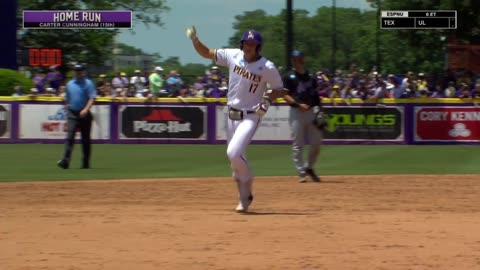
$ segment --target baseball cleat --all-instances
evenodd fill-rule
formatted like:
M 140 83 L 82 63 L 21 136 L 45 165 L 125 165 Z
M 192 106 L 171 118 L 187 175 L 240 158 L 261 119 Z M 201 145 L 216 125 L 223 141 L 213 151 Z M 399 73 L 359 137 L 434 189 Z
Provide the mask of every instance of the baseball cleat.
M 304 176 L 300 176 L 299 180 L 297 181 L 300 183 L 306 183 L 307 182 L 307 178 Z
M 67 160 L 63 159 L 61 161 L 60 159 L 57 163 L 58 166 L 63 169 L 67 169 L 69 168 L 69 164 Z
M 236 212 L 240 213 L 244 213 L 248 211 L 248 208 L 252 202 L 254 197 L 253 196 L 251 193 L 250 195 L 245 202 L 241 202 L 243 201 L 241 199 L 240 201 L 235 209 Z
M 308 168 L 310 169 L 306 169 L 306 174 L 310 176 L 313 182 L 320 182 L 320 178 L 318 177 L 314 171 L 315 170 Z

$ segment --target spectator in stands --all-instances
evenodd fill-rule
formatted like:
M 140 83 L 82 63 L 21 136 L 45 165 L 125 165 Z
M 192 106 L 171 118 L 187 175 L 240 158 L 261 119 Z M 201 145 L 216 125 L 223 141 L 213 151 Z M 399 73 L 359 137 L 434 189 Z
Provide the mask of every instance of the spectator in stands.
M 445 92 L 442 86 L 442 82 L 441 81 L 437 81 L 439 82 L 436 82 L 434 91 L 432 91 L 432 95 L 429 97 L 434 98 L 444 98 L 445 96 L 444 92 Z
M 371 90 L 367 87 L 366 82 L 365 80 L 360 80 L 359 83 L 359 87 L 358 85 L 356 96 L 362 100 L 363 101 L 367 100 L 371 95 Z
M 46 82 L 45 77 L 45 73 L 41 71 L 38 71 L 35 76 L 34 75 L 33 81 L 36 91 L 32 91 L 33 93 L 38 94 L 44 94 L 45 92 L 45 88 Z
M 113 91 L 115 90 L 111 88 L 111 83 L 106 80 L 106 75 L 104 74 L 100 74 L 96 85 L 98 97 L 110 97 L 115 96 L 116 91 Z
M 451 98 L 455 97 L 456 93 L 455 83 L 454 81 L 450 81 L 448 84 L 448 87 L 444 90 L 444 94 L 445 98 Z
M 392 74 L 389 74 L 387 77 L 386 82 L 386 86 L 390 96 L 393 97 L 393 95 L 392 91 L 394 87 L 394 81 L 396 80 L 396 76 Z
M 146 82 L 146 78 L 141 75 L 141 71 L 139 70 L 135 70 L 134 72 L 134 76 L 131 77 L 130 82 L 134 90 L 134 96 L 137 97 L 144 97 L 144 95 L 146 88 L 145 86 Z
M 193 97 L 205 97 L 205 91 L 206 93 L 205 87 L 203 82 L 204 78 L 205 77 L 199 76 L 198 76 L 196 80 L 192 86 L 190 95 Z
M 354 98 L 355 98 L 354 92 L 353 91 L 355 88 L 356 87 L 354 83 L 352 81 L 352 83 L 345 86 L 341 91 L 341 97 L 346 104 L 347 102 L 347 105 L 351 105 L 351 99 Z
M 330 91 L 329 97 L 331 101 L 332 103 L 333 101 L 333 105 L 336 105 L 336 103 L 335 99 L 341 97 L 341 93 L 340 86 L 338 84 L 334 84 L 331 88 L 331 93 Z
M 100 88 L 103 88 L 105 86 L 106 80 L 105 82 L 106 75 L 104 74 L 100 74 L 97 81 L 96 85 L 97 91 L 101 92 L 100 91 Z
M 463 82 L 460 86 L 460 87 L 456 94 L 458 98 L 463 99 L 470 98 L 471 96 L 470 88 L 468 84 L 464 83 Z
M 45 79 L 48 86 L 49 87 L 53 89 L 53 91 L 52 91 L 56 96 L 58 93 L 58 91 L 64 80 L 64 76 L 60 73 L 57 66 L 51 66 L 50 68 L 50 72 L 46 75 Z
M 152 98 L 156 100 L 159 96 L 165 96 L 166 92 L 163 88 L 164 81 L 162 75 L 163 68 L 159 66 L 156 66 L 153 71 L 150 75 L 148 81 L 149 79 L 150 92 L 148 96 L 149 100 L 150 99 Z
M 400 99 L 401 98 L 406 98 L 407 96 L 405 89 L 400 82 L 400 80 L 396 77 L 395 77 L 391 79 L 392 84 L 393 82 L 393 87 L 391 90 L 391 94 L 392 98 Z
M 319 95 L 319 96 L 327 98 L 329 97 L 330 85 L 330 81 L 328 75 L 327 70 L 321 70 L 323 71 L 318 71 L 316 74 L 317 87 L 317 91 Z
M 13 97 L 17 97 L 22 96 L 24 95 L 22 89 L 22 87 L 20 86 L 15 86 L 14 89 L 14 93 L 12 95 Z
M 475 87 L 472 91 L 471 94 L 472 98 L 480 98 L 480 81 L 477 81 L 475 85 Z
M 127 93 L 128 87 L 128 80 L 125 80 L 122 76 L 123 73 L 124 75 L 124 72 L 117 72 L 116 76 L 113 78 L 111 84 L 115 91 L 114 97 L 115 96 L 120 96 L 125 97 Z
M 417 93 L 417 95 L 423 97 L 427 97 L 431 95 L 430 91 L 428 89 L 428 84 L 424 73 L 418 73 L 418 77 L 416 81 Z
M 204 78 L 204 83 L 210 85 L 215 84 L 218 86 L 220 85 L 222 80 L 225 76 L 221 73 L 218 67 L 219 66 L 212 66 L 211 68 L 206 74 Z
M 381 99 L 387 98 L 388 96 L 388 92 L 386 86 L 386 82 L 382 80 L 379 80 L 376 85 L 376 87 L 371 95 L 367 96 L 367 100 L 377 102 Z
M 62 85 L 59 87 L 58 96 L 61 97 L 63 100 L 65 97 L 66 86 L 65 85 Z
M 168 92 L 170 96 L 177 96 L 179 95 L 179 91 L 181 90 L 183 86 L 183 82 L 176 70 L 171 70 L 169 74 L 169 76 L 166 81 L 166 89 Z

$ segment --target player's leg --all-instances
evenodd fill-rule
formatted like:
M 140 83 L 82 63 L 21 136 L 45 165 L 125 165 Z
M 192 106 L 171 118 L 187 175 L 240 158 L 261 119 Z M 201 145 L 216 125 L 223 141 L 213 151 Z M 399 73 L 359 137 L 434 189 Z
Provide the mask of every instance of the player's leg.
M 238 173 L 236 173 L 236 169 L 233 163 L 231 162 L 230 164 L 232 172 L 232 176 L 237 186 L 239 199 L 239 203 L 236 209 L 238 211 L 245 211 L 246 208 L 244 206 L 241 199 L 246 197 L 247 195 L 251 193 L 251 189 L 249 189 L 249 185 L 241 181 L 237 178 Z M 241 121 L 232 120 L 227 118 L 227 145 L 231 145 L 231 140 L 238 126 L 241 122 Z M 233 147 L 233 143 L 232 146 L 230 147 Z
M 291 129 L 292 145 L 292 154 L 294 165 L 300 178 L 300 183 L 306 181 L 305 176 L 306 175 L 303 157 L 303 151 L 305 131 L 304 123 L 303 114 L 299 109 L 291 108 L 290 111 L 290 116 L 289 120 Z
M 90 167 L 91 144 L 91 140 L 90 136 L 92 123 L 92 115 L 93 114 L 89 113 L 88 114 L 84 119 L 81 119 L 80 126 L 81 134 L 81 138 L 83 154 L 82 164 L 82 168 L 87 169 Z
M 307 121 L 307 136 L 310 146 L 306 168 L 306 173 L 311 177 L 313 181 L 317 182 L 320 181 L 319 177 L 315 174 L 314 167 L 320 152 L 320 147 L 323 137 L 322 139 L 323 134 L 316 126 L 312 124 L 315 117 L 313 110 L 309 110 L 311 111 L 306 112 L 305 118 Z
M 232 121 L 230 125 L 232 134 L 227 147 L 227 155 L 230 161 L 234 179 L 237 181 L 237 185 L 239 192 L 239 204 L 236 210 L 240 212 L 246 211 L 248 207 L 253 199 L 252 193 L 252 189 L 253 176 L 246 157 L 246 148 L 250 143 L 253 136 L 259 124 L 260 120 L 257 115 L 250 114 L 246 116 L 244 120 L 238 121 Z
M 64 169 L 68 169 L 70 161 L 73 150 L 76 130 L 79 125 L 79 116 L 68 110 L 67 115 L 67 132 L 65 140 L 64 153 L 63 159 L 57 162 L 58 166 Z
M 228 144 L 227 151 L 227 155 L 231 163 L 232 168 L 235 174 L 234 177 L 238 179 L 243 182 L 246 182 L 252 178 L 252 174 L 245 156 L 247 146 L 249 145 L 254 134 L 259 124 L 260 120 L 258 115 L 252 114 L 248 114 L 243 120 L 234 122 L 239 122 L 234 131 L 230 140 Z

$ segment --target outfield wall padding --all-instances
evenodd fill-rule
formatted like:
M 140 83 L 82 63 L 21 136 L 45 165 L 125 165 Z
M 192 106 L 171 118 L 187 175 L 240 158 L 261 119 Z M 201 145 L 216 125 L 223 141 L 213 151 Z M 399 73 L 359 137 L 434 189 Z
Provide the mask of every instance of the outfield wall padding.
M 324 111 L 329 115 L 328 125 L 324 133 L 324 144 L 480 144 L 480 107 L 470 100 L 450 99 L 410 99 L 400 100 L 386 99 L 379 103 L 365 102 L 353 99 L 349 104 L 337 99 L 334 104 L 328 100 L 323 102 Z M 226 108 L 224 99 L 185 99 L 169 98 L 161 99 L 157 102 L 146 102 L 142 99 L 133 98 L 119 101 L 100 97 L 92 108 L 94 119 L 92 130 L 93 143 L 132 144 L 162 143 L 181 144 L 218 144 L 226 142 Z M 58 97 L 0 97 L 0 143 L 64 143 L 66 120 L 65 106 Z M 271 106 L 253 138 L 253 144 L 290 144 L 289 112 L 290 108 L 287 104 L 280 102 Z

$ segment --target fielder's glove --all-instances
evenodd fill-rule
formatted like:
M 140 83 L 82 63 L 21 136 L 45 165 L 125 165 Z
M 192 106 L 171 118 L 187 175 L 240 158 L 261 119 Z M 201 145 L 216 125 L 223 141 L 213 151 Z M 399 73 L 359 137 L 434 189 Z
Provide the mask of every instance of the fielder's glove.
M 313 121 L 313 123 L 319 130 L 323 130 L 327 127 L 328 123 L 327 124 L 328 115 L 321 111 L 320 111 L 318 112 L 317 112 Z

